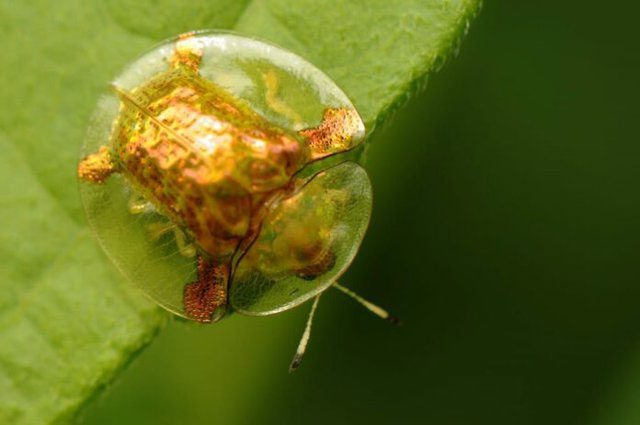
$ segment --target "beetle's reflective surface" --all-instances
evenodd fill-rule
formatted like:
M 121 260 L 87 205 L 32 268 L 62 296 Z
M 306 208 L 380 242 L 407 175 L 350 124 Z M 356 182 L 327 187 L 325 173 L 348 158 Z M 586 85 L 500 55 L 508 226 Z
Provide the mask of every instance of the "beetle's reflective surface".
M 371 208 L 371 190 L 365 171 L 352 161 L 322 168 L 322 158 L 351 150 L 363 140 L 364 124 L 343 92 L 320 71 L 297 56 L 260 41 L 225 33 L 187 34 L 156 47 L 131 64 L 113 83 L 111 90 L 101 99 L 90 128 L 78 171 L 87 217 L 106 251 L 123 273 L 161 305 L 181 316 L 203 322 L 214 321 L 223 316 L 229 305 L 244 314 L 271 314 L 298 305 L 330 286 L 352 261 L 366 230 Z M 304 171 L 313 162 L 316 173 L 303 179 Z
M 264 220 L 259 236 L 241 260 L 235 273 L 230 300 L 235 309 L 245 314 L 265 315 L 283 311 L 304 301 L 326 289 L 346 270 L 356 254 L 367 227 L 371 209 L 371 188 L 366 172 L 355 163 L 345 162 L 320 173 L 308 181 L 305 185 L 270 209 Z

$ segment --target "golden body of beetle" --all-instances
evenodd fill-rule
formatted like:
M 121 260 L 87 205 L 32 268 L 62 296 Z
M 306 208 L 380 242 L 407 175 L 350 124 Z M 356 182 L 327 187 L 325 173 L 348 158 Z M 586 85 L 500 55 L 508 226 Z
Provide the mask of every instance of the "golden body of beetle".
M 235 255 L 241 255 L 255 239 L 268 205 L 275 202 L 296 202 L 296 197 L 286 198 L 295 188 L 295 175 L 307 164 L 330 155 L 350 150 L 360 139 L 365 129 L 355 109 L 327 108 L 320 126 L 292 134 L 274 125 L 253 110 L 250 106 L 198 74 L 202 50 L 197 40 L 188 35 L 179 40 L 169 61 L 169 69 L 130 91 L 113 86 L 121 101 L 119 116 L 114 124 L 110 144 L 87 156 L 79 165 L 78 174 L 82 180 L 99 184 L 115 172 L 123 174 L 136 191 L 175 224 L 186 230 L 198 247 L 198 280 L 184 287 L 184 308 L 190 318 L 203 322 L 219 319 L 224 313 L 227 302 L 228 283 Z M 331 266 L 332 256 L 326 230 L 319 221 L 289 228 L 283 253 L 277 259 L 290 258 L 283 264 L 262 264 L 263 269 L 285 269 L 309 279 Z M 268 262 L 269 256 L 254 254 L 255 261 Z

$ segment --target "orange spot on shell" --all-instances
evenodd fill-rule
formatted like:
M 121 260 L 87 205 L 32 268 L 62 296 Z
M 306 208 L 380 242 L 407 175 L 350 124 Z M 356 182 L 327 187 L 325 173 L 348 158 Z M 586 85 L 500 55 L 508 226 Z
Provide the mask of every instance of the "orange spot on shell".
M 359 136 L 364 132 L 364 126 L 359 116 L 355 110 L 344 108 L 327 108 L 324 113 L 323 120 L 319 126 L 299 131 L 301 135 L 307 139 L 307 143 L 313 153 L 313 159 L 321 158 L 331 154 L 345 151 L 353 148 L 359 140 Z
M 227 290 L 226 288 L 229 275 L 229 265 L 217 263 L 211 260 L 198 257 L 198 280 L 185 286 L 184 291 L 184 309 L 188 316 L 192 319 L 202 323 L 210 323 L 212 320 L 212 316 L 217 309 L 226 305 L 227 295 Z

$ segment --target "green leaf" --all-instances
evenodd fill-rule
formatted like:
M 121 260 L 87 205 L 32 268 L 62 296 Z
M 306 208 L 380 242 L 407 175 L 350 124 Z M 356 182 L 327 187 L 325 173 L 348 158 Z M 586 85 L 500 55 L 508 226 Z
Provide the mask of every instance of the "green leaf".
M 0 1 L 0 34 L 4 42 L 0 73 L 0 92 L 5 100 L 0 105 L 0 204 L 0 251 L 3 256 L 0 283 L 0 423 L 49 423 L 66 421 L 148 343 L 169 317 L 126 284 L 99 250 L 83 221 L 75 180 L 76 159 L 89 115 L 100 92 L 124 64 L 159 40 L 179 32 L 201 28 L 229 28 L 275 42 L 303 56 L 328 73 L 346 91 L 361 112 L 370 131 L 424 84 L 426 77 L 458 44 L 478 6 L 477 0 L 373 0 L 365 2 L 265 0 L 261 1 L 205 0 L 182 2 L 177 6 L 168 0 L 109 0 L 99 3 L 74 0 L 14 2 Z

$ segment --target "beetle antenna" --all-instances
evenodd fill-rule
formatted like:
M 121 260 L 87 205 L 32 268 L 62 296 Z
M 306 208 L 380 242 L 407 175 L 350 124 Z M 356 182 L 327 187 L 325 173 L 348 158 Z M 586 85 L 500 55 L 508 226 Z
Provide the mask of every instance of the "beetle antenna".
M 365 299 L 349 289 L 336 282 L 333 285 L 334 287 L 353 299 L 364 307 L 371 312 L 381 318 L 389 321 L 395 325 L 400 325 L 402 324 L 401 320 L 396 317 L 391 315 L 384 309 Z
M 300 365 L 303 359 L 310 336 L 313 319 L 321 294 L 318 294 L 315 298 L 310 311 L 303 334 L 301 338 L 295 354 L 290 364 L 289 369 L 290 373 L 295 371 Z

